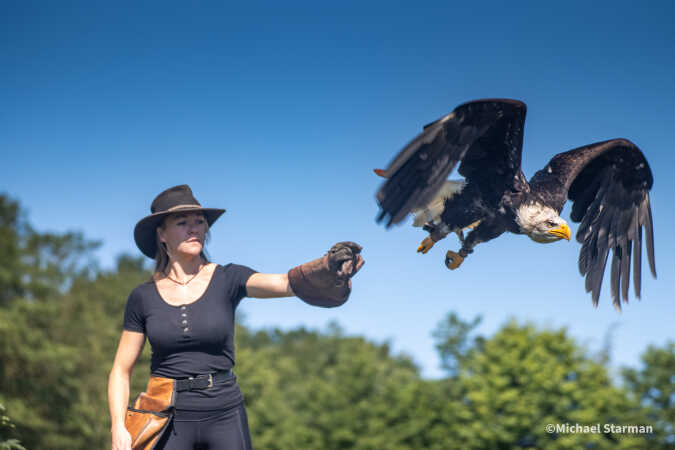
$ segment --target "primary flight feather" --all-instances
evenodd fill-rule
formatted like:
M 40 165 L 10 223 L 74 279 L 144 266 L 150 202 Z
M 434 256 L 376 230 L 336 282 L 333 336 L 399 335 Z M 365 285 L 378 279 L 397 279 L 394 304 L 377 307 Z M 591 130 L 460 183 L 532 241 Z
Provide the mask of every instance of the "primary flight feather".
M 448 268 L 455 270 L 478 244 L 495 238 L 506 232 L 526 235 L 536 242 L 548 243 L 571 238 L 570 228 L 559 214 L 567 200 L 573 201 L 571 221 L 580 223 L 575 239 L 582 244 L 579 259 L 579 270 L 586 279 L 586 291 L 591 292 L 593 304 L 597 305 L 606 264 L 611 249 L 610 287 L 614 306 L 620 310 L 622 297 L 627 303 L 632 256 L 634 292 L 640 298 L 643 229 L 648 262 L 652 274 L 656 278 L 652 216 L 648 195 L 654 181 L 649 165 L 639 148 L 626 139 L 617 139 L 591 144 L 558 154 L 528 181 L 520 168 L 526 106 L 521 101 L 506 99 L 485 99 L 462 104 L 449 114 L 430 124 L 397 155 L 385 170 L 376 169 L 377 174 L 387 179 L 376 193 L 380 211 L 377 221 L 386 221 L 386 227 L 400 223 L 411 213 L 415 215 L 414 226 L 423 226 L 429 234 L 418 247 L 419 252 L 426 253 L 437 241 L 455 231 L 463 245 L 458 252 L 447 251 L 445 263 Z M 448 175 L 459 164 L 458 173 L 464 177 L 463 181 L 447 180 Z M 464 237 L 466 229 L 472 230 Z

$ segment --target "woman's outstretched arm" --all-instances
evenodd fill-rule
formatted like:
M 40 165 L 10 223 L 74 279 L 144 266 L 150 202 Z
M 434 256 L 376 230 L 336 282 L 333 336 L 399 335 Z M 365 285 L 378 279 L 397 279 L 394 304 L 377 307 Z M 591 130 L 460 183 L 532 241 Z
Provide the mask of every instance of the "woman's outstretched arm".
M 254 273 L 249 278 L 246 284 L 247 296 L 255 298 L 274 298 L 295 296 L 295 295 L 291 288 L 287 274 L 276 274 Z
M 265 274 L 257 273 L 250 276 L 246 284 L 247 295 L 251 297 L 266 298 L 296 296 L 308 303 L 316 306 L 329 307 L 339 306 L 347 300 L 351 291 L 351 279 L 365 262 L 360 254 L 362 247 L 353 242 L 340 242 L 332 247 L 325 255 L 317 259 L 293 268 L 286 274 Z

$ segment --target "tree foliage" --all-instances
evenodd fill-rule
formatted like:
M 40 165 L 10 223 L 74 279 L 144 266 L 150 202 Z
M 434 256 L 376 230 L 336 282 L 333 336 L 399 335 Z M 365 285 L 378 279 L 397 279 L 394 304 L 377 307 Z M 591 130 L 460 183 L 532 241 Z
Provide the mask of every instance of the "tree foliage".
M 10 418 L 6 415 L 6 408 L 0 402 L 0 450 L 25 450 L 18 440 L 12 437 L 15 427 Z
M 469 414 L 463 438 L 467 440 L 463 448 L 533 448 L 544 449 L 567 448 L 642 448 L 644 438 L 600 433 L 547 433 L 547 424 L 646 424 L 646 419 L 640 412 L 637 404 L 630 401 L 623 390 L 612 383 L 606 367 L 595 362 L 568 336 L 565 330 L 539 330 L 531 325 L 520 325 L 511 321 L 484 343 L 483 348 L 466 359 L 460 370 L 459 380 L 463 399 Z
M 70 232 L 62 234 L 36 232 L 26 220 L 17 202 L 5 195 L 0 193 L 0 269 L 0 307 L 14 299 L 45 299 L 57 296 L 65 291 L 75 278 L 85 276 L 89 270 L 95 269 L 95 262 L 89 258 L 92 250 L 98 247 L 100 243 L 86 240 L 80 232 Z
M 479 326 L 482 320 L 480 316 L 475 318 L 470 322 L 464 321 L 455 313 L 451 311 L 444 320 L 440 322 L 432 334 L 436 341 L 436 348 L 439 353 L 443 368 L 447 371 L 450 376 L 456 376 L 462 363 L 475 351 L 481 348 L 483 339 L 481 336 L 475 337 L 471 336 L 472 332 Z
M 670 449 L 675 448 L 675 342 L 671 342 L 662 348 L 650 346 L 642 356 L 643 367 L 639 369 L 629 368 L 624 369 L 623 376 L 627 387 L 647 411 L 647 415 L 650 421 L 656 428 L 655 438 L 650 448 L 657 449 Z

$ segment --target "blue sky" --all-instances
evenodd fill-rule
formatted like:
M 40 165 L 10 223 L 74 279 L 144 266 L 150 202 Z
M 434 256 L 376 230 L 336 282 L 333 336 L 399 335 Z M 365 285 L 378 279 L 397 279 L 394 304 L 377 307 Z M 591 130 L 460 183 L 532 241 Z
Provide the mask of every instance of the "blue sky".
M 0 148 L 3 168 L 0 189 L 20 201 L 37 230 L 79 230 L 104 243 L 97 255 L 106 268 L 123 252 L 138 255 L 131 232 L 158 191 L 188 182 L 202 204 L 229 210 L 213 228 L 209 251 L 214 261 L 244 263 L 262 272 L 280 272 L 322 254 L 337 240 L 355 240 L 363 245 L 366 265 L 356 279 L 351 300 L 338 310 L 314 309 L 297 300 L 249 300 L 241 304 L 247 325 L 321 328 L 334 319 L 349 333 L 392 343 L 394 349 L 411 355 L 429 378 L 441 375 L 430 332 L 451 309 L 467 320 L 479 314 L 485 317 L 479 331 L 489 335 L 512 317 L 547 327 L 567 326 L 572 337 L 597 352 L 612 326 L 613 365 L 635 364 L 648 344 L 662 345 L 673 337 L 675 244 L 672 234 L 675 163 L 670 148 L 675 139 L 675 8 L 671 2 L 604 2 L 475 2 L 471 3 L 347 2 L 325 7 L 317 2 L 257 2 L 248 6 L 211 2 L 125 2 L 3 2 L 0 20 Z M 543 247 L 522 236 L 506 235 L 479 247 L 457 272 L 449 272 L 443 264 L 445 250 L 459 247 L 451 236 L 425 256 L 414 252 L 425 234 L 406 225 L 389 231 L 375 224 L 377 179 L 371 169 L 385 165 L 426 124 L 468 100 L 487 97 L 514 97 L 528 104 L 522 169 L 528 178 L 556 153 L 616 136 L 630 139 L 644 151 L 656 178 L 651 195 L 654 215 L 658 280 L 653 280 L 643 266 L 643 302 L 632 301 L 620 315 L 613 310 L 606 283 L 597 309 L 593 308 L 577 269 L 579 244 L 563 242 Z

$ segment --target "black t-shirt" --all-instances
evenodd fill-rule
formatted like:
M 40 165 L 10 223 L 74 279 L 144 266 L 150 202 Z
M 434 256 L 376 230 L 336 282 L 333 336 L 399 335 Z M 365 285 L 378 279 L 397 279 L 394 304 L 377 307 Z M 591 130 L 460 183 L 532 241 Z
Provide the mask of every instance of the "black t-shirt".
M 173 306 L 164 301 L 158 291 L 154 281 L 145 282 L 134 289 L 130 295 L 126 306 L 123 326 L 125 330 L 144 333 L 147 337 L 152 349 L 151 370 L 152 375 L 177 379 L 231 369 L 235 365 L 234 348 L 234 316 L 236 307 L 246 294 L 246 282 L 255 271 L 245 266 L 230 264 L 224 266 L 217 266 L 205 291 L 200 298 L 190 304 Z M 212 410 L 226 408 L 241 402 L 243 398 L 235 379 L 233 378 L 210 389 L 181 392 L 176 396 L 176 409 L 199 410 Z

